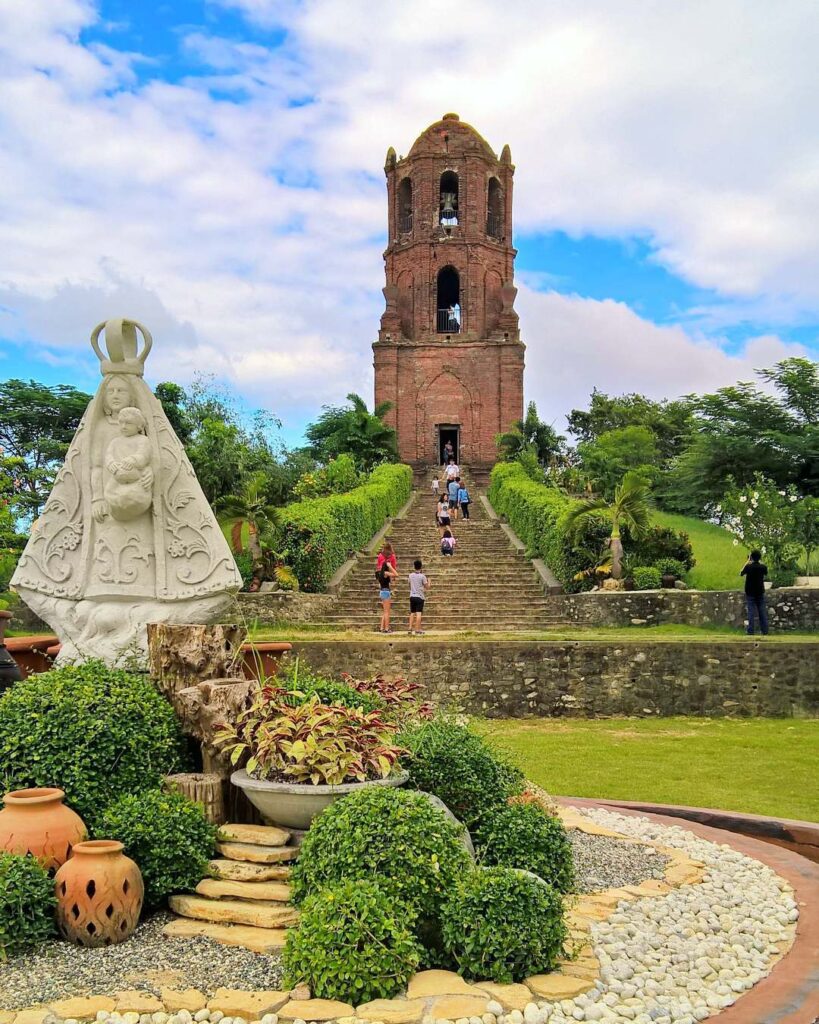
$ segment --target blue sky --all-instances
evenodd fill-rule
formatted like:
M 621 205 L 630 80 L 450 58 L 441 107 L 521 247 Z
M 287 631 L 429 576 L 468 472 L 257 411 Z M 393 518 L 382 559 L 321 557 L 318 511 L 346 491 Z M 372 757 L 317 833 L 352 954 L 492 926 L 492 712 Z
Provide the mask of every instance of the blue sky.
M 126 0 L 32 0 L 0 6 L 0 374 L 94 387 L 99 374 L 87 341 L 92 326 L 111 315 L 142 318 L 156 337 L 147 376 L 186 383 L 199 371 L 227 381 L 248 407 L 267 407 L 285 422 L 284 439 L 293 444 L 320 406 L 355 390 L 371 397 L 371 345 L 383 305 L 384 154 L 389 144 L 404 153 L 425 126 L 452 109 L 479 129 L 497 152 L 508 141 L 515 161 L 515 232 L 519 313 L 527 352 L 526 392 L 556 424 L 594 388 L 671 396 L 728 384 L 789 354 L 819 354 L 819 138 L 813 57 L 819 40 L 819 9 L 809 0 L 772 5 L 755 0 L 652 7 L 633 1 L 450 0 L 445 15 L 458 31 L 441 29 L 441 6 L 429 0 L 381 7 L 376 24 L 365 0 L 184 0 L 155 5 Z

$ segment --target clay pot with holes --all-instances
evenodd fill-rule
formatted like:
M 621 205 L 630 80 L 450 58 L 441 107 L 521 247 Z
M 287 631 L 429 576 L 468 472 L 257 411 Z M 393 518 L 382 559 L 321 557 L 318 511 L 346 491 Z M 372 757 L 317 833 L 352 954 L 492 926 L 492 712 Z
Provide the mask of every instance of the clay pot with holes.
M 55 891 L 57 899 L 57 922 L 61 934 L 68 940 L 87 947 L 108 946 L 128 939 L 137 926 L 143 902 L 144 890 L 141 874 L 136 864 L 123 854 L 123 843 L 111 840 L 94 840 L 76 844 L 70 859 L 60 868 L 55 877 Z
M 81 818 L 63 803 L 65 792 L 58 788 L 32 788 L 8 792 L 3 799 L 4 808 L 0 813 L 0 850 L 21 855 L 30 854 L 48 871 L 56 870 L 67 861 L 75 844 L 87 838 L 87 830 Z

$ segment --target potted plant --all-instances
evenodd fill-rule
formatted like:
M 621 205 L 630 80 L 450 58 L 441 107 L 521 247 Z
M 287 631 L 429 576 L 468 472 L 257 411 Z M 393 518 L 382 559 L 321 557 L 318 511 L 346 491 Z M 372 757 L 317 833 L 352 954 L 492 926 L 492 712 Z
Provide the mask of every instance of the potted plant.
M 366 711 L 359 707 L 322 703 L 319 694 L 308 695 L 269 684 L 259 684 L 251 694 L 247 706 L 217 733 L 216 741 L 230 756 L 231 763 L 239 768 L 231 776 L 232 783 L 242 789 L 267 822 L 296 829 L 308 829 L 314 817 L 339 798 L 362 787 L 375 785 L 400 786 L 408 779 L 408 773 L 400 769 L 399 758 L 404 752 L 394 741 L 399 726 L 388 719 L 382 709 Z
M 661 583 L 663 588 L 669 589 L 673 589 L 677 580 L 682 578 L 686 571 L 685 566 L 680 560 L 670 557 L 666 557 L 658 560 L 655 564 L 661 575 Z

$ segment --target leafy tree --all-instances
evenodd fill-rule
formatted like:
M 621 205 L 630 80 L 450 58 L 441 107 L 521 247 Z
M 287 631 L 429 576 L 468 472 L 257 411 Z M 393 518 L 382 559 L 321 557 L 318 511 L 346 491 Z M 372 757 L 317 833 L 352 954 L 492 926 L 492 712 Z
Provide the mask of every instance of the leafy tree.
M 632 539 L 639 540 L 647 533 L 650 523 L 651 500 L 648 486 L 643 476 L 631 470 L 615 488 L 613 500 L 610 502 L 603 498 L 590 499 L 578 501 L 567 513 L 566 523 L 578 536 L 589 521 L 602 520 L 611 523 L 611 531 L 608 543 L 612 557 L 611 575 L 615 579 L 621 578 L 622 572 L 623 546 L 621 538 L 621 529 L 626 526 Z
M 391 403 L 385 402 L 376 407 L 373 412 L 369 412 L 363 398 L 352 392 L 347 397 L 350 407 L 324 407 L 319 419 L 307 427 L 308 450 L 318 461 L 326 463 L 331 459 L 346 453 L 351 455 L 362 470 L 369 471 L 381 462 L 397 460 L 397 439 L 395 430 L 384 423 L 383 418 L 391 408 Z
M 187 408 L 187 394 L 180 385 L 170 382 L 163 382 L 158 384 L 154 390 L 155 395 L 162 405 L 165 413 L 180 442 L 185 446 L 189 443 L 193 435 L 195 426 L 193 418 Z
M 606 432 L 632 427 L 644 427 L 652 433 L 661 461 L 669 460 L 682 453 L 695 429 L 691 398 L 668 401 L 654 401 L 641 394 L 634 393 L 613 397 L 595 389 L 592 393 L 588 410 L 572 410 L 567 417 L 569 431 L 583 443 L 593 442 Z
M 263 473 L 257 472 L 245 478 L 239 492 L 223 496 L 216 504 L 216 510 L 224 515 L 235 519 L 233 537 L 234 549 L 241 551 L 241 528 L 246 522 L 248 529 L 248 546 L 251 554 L 254 580 L 261 581 L 264 571 L 264 558 L 262 539 L 264 535 L 270 536 L 278 527 L 280 520 L 279 510 L 268 502 L 264 489 L 266 481 Z
M 776 485 L 757 472 L 751 484 L 743 486 L 731 486 L 724 498 L 720 509 L 725 527 L 734 535 L 734 545 L 742 544 L 746 549 L 759 548 L 774 570 L 794 570 L 799 553 L 799 545 L 796 538 L 798 498 L 793 488 L 779 490 Z
M 534 402 L 528 402 L 525 418 L 514 422 L 509 430 L 497 436 L 496 441 L 503 461 L 511 461 L 519 457 L 522 452 L 528 449 L 534 451 L 541 465 L 546 465 L 565 451 L 565 441 L 556 431 L 553 426 L 540 420 Z
M 11 379 L 0 383 L 0 452 L 4 458 L 3 471 L 9 478 L 12 505 L 16 516 L 26 518 L 38 515 L 54 483 L 54 479 L 91 396 L 73 387 L 65 385 L 48 386 L 31 380 L 27 382 Z
M 321 497 L 331 494 L 343 493 L 352 489 L 360 483 L 360 476 L 356 469 L 355 462 L 351 455 L 343 454 L 330 460 L 327 465 L 307 472 L 299 480 L 293 489 L 294 497 L 298 500 Z
M 696 416 L 696 432 L 674 467 L 672 496 L 679 511 L 699 512 L 718 503 L 727 489 L 729 477 L 740 487 L 751 486 L 758 473 L 782 488 L 792 485 L 802 494 L 819 493 L 819 367 L 809 359 L 789 358 L 779 362 L 772 369 L 757 371 L 763 379 L 774 386 L 775 394 L 764 392 L 755 383 L 743 382 L 691 400 Z
M 594 439 L 578 445 L 578 454 L 581 459 L 583 468 L 597 490 L 607 499 L 611 499 L 618 482 L 630 471 L 638 472 L 647 482 L 651 482 L 659 472 L 660 452 L 652 430 L 641 424 L 606 430 Z

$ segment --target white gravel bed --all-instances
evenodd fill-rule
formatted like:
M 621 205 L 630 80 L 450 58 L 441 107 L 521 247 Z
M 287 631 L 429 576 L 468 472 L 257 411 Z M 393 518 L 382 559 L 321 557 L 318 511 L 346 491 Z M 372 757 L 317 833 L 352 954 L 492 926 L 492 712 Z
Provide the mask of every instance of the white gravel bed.
M 735 852 L 728 846 L 711 843 L 678 826 L 666 827 L 642 817 L 630 817 L 602 809 L 582 810 L 593 822 L 637 839 L 680 849 L 707 866 L 703 883 L 681 887 L 663 896 L 623 903 L 607 921 L 592 925 L 592 945 L 601 965 L 601 977 L 595 988 L 573 1000 L 539 1004 L 540 1014 L 530 1007 L 525 1024 L 572 1024 L 576 1021 L 630 1022 L 634 1024 L 694 1024 L 730 1005 L 768 973 L 781 954 L 776 943 L 793 940 L 798 913 L 790 885 L 762 863 Z M 515 1024 L 508 1015 L 501 1024 Z
M 224 946 L 205 938 L 169 939 L 162 936 L 162 929 L 172 916 L 161 911 L 145 921 L 128 941 L 107 947 L 88 949 L 58 940 L 49 941 L 36 950 L 0 964 L 0 1009 L 19 1009 L 76 995 L 111 995 L 120 990 L 140 989 L 158 995 L 162 987 L 181 989 L 193 987 L 211 996 L 219 986 L 245 990 L 281 988 L 282 969 L 280 956 L 258 954 L 242 948 Z

